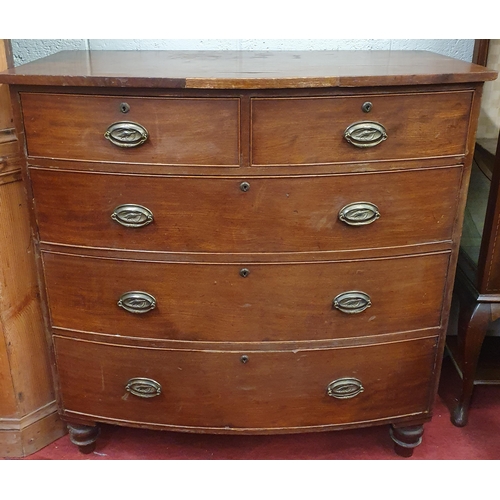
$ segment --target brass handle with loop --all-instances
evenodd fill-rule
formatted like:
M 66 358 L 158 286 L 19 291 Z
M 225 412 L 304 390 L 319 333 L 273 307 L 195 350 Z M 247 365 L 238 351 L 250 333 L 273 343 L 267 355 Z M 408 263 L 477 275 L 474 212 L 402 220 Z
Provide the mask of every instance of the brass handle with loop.
M 110 125 L 103 136 L 113 144 L 122 148 L 131 148 L 140 146 L 147 141 L 149 134 L 146 128 L 138 123 L 130 122 L 117 122 Z
M 161 395 L 161 385 L 153 379 L 137 377 L 131 379 L 126 383 L 125 389 L 132 394 L 139 397 L 144 398 L 152 398 Z
M 387 133 L 385 127 L 379 123 L 368 121 L 364 121 L 358 122 L 352 124 L 347 127 L 344 133 L 344 138 L 350 143 L 356 147 L 361 148 L 367 148 L 376 146 L 387 139 Z
M 333 307 L 342 312 L 346 314 L 358 314 L 362 312 L 368 308 L 372 305 L 370 296 L 364 292 L 358 291 L 351 291 L 347 292 L 344 292 L 336 296 L 333 301 Z
M 112 219 L 123 226 L 128 227 L 137 228 L 145 226 L 153 222 L 154 217 L 152 211 L 143 206 L 134 204 L 124 204 L 116 207 L 111 215 Z
M 371 224 L 381 217 L 377 206 L 369 202 L 354 202 L 356 203 L 351 203 L 343 207 L 339 212 L 339 219 L 346 224 L 352 226 L 359 226 Z
M 130 291 L 122 294 L 117 303 L 118 306 L 131 313 L 138 314 L 143 314 L 148 312 L 152 310 L 156 307 L 156 298 L 146 292 L 138 291 Z
M 342 378 L 331 382 L 327 387 L 327 392 L 328 396 L 338 399 L 349 399 L 354 397 L 363 392 L 364 388 L 360 380 L 353 378 Z

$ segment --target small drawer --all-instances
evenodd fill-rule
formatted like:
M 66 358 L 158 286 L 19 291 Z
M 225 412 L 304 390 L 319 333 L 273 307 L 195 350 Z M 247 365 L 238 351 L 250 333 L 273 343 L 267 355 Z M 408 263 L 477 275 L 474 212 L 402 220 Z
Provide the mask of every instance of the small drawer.
M 44 253 L 43 259 L 52 323 L 55 327 L 134 337 L 200 341 L 281 341 L 314 340 L 357 337 L 436 327 L 441 325 L 442 298 L 448 269 L 449 253 L 443 253 L 395 258 L 328 262 L 277 264 L 205 264 L 146 262 L 73 256 L 60 254 Z
M 464 155 L 469 124 L 469 116 L 473 95 L 472 91 L 327 97 L 283 98 L 252 98 L 252 165 L 306 165 L 405 159 Z
M 117 249 L 181 252 L 245 253 L 282 252 L 337 251 L 404 246 L 451 240 L 457 207 L 457 194 L 461 181 L 462 167 L 445 168 L 364 174 L 235 179 L 129 176 L 32 169 L 31 174 L 41 241 L 46 242 Z
M 32 157 L 92 161 L 224 167 L 239 165 L 239 100 L 234 98 L 161 98 L 147 97 L 21 93 L 28 155 Z
M 432 338 L 352 348 L 284 351 L 218 351 L 150 349 L 108 345 L 56 337 L 55 346 L 64 411 L 113 421 L 144 425 L 150 424 L 226 432 L 242 430 L 283 431 L 287 429 L 353 424 L 426 412 L 429 408 L 430 390 L 436 354 L 436 339 Z

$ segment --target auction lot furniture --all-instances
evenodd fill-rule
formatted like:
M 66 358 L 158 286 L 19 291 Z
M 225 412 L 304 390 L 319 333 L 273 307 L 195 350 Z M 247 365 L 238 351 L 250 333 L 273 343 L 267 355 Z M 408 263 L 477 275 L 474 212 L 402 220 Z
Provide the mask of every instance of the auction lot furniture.
M 18 134 L 25 142 L 25 174 L 48 311 L 47 322 L 54 348 L 60 410 L 74 442 L 86 453 L 95 445 L 99 422 L 179 431 L 241 434 L 323 431 L 389 423 L 397 453 L 408 456 L 420 442 L 424 423 L 430 419 L 440 370 L 483 82 L 497 75 L 483 67 L 426 52 L 101 52 L 63 52 L 9 71 L 0 81 L 11 84 Z

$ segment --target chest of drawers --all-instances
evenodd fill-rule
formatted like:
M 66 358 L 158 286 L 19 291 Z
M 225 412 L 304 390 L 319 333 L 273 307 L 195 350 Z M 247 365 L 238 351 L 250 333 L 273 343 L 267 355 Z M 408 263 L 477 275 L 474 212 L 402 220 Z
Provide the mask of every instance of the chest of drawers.
M 203 52 L 64 52 L 0 75 L 0 82 L 10 83 L 15 106 L 17 131 L 25 146 L 25 180 L 32 211 L 33 232 L 56 374 L 61 416 L 68 421 L 72 440 L 83 452 L 93 449 L 99 422 L 179 431 L 241 434 L 303 432 L 389 424 L 397 452 L 408 456 L 420 442 L 424 423 L 429 420 L 438 380 L 482 84 L 496 75 L 485 68 L 424 52 L 269 52 L 265 53 Z

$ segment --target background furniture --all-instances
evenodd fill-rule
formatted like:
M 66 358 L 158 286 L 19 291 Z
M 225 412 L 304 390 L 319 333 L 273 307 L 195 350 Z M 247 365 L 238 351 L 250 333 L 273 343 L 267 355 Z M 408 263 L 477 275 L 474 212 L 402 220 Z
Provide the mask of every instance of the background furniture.
M 455 288 L 455 295 L 458 305 L 458 316 L 457 335 L 448 335 L 447 348 L 462 379 L 457 405 L 452 411 L 451 420 L 457 426 L 466 426 L 474 384 L 500 384 L 500 337 L 493 335 L 485 337 L 489 329 L 495 328 L 494 322 L 500 317 L 500 248 L 498 241 L 500 226 L 500 144 L 498 137 L 500 126 L 500 96 L 498 82 L 490 82 L 485 88 L 468 196 Z M 500 70 L 500 40 L 485 40 L 477 45 L 476 58 L 481 62 L 487 61 L 488 67 Z
M 0 75 L 0 80 L 11 84 L 17 130 L 25 141 L 27 190 L 34 200 L 33 223 L 40 255 L 59 382 L 59 403 L 73 440 L 85 453 L 93 449 L 100 422 L 193 432 L 242 433 L 302 432 L 388 424 L 397 452 L 408 457 L 419 443 L 435 397 L 446 329 L 482 85 L 497 75 L 485 68 L 425 52 L 117 52 L 61 53 Z
M 0 309 L 0 457 L 22 457 L 34 452 L 66 433 L 64 424 L 58 417 L 51 371 L 35 268 L 34 255 L 31 240 L 29 217 L 24 186 L 21 181 L 21 160 L 19 154 L 19 146 L 13 127 L 9 93 L 6 85 L 0 85 Z M 12 62 L 8 40 L 0 40 L 0 70 L 5 70 Z

